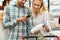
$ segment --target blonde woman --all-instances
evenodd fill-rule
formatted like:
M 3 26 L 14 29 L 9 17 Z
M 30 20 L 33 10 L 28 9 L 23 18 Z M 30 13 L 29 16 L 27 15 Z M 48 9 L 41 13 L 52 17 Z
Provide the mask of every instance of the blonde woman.
M 33 0 L 32 3 L 32 19 L 31 17 L 32 21 L 32 24 L 31 22 L 33 29 L 36 25 L 43 24 L 42 26 L 42 30 L 38 30 L 34 31 L 34 34 L 38 34 L 39 33 L 44 34 L 42 35 L 48 34 L 48 33 L 51 29 L 49 21 L 49 13 L 47 11 L 43 2 L 43 0 Z

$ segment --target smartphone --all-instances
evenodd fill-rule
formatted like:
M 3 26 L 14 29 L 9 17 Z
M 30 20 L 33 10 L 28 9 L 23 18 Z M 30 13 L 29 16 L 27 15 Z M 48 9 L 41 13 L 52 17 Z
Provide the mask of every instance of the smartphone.
M 25 16 L 28 18 L 32 16 L 30 15 Z

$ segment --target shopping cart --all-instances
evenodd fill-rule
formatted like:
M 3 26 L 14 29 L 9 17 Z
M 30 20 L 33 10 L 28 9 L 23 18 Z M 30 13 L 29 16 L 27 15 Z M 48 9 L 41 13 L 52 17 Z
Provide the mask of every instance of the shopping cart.
M 49 35 L 47 36 L 43 36 L 44 38 L 44 40 L 60 40 L 60 38 L 54 35 L 50 36 Z M 39 40 L 37 38 L 39 37 L 37 36 L 21 36 L 22 40 L 26 39 L 27 38 L 36 38 L 34 39 Z
M 22 40 L 24 40 L 26 38 L 35 38 L 37 40 L 38 37 L 36 36 L 21 36 Z

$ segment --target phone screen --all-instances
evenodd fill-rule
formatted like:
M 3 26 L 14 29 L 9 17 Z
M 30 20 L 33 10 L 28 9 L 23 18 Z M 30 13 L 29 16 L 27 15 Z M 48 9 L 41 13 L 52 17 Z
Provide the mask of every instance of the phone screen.
M 31 18 L 31 15 L 27 15 L 29 16 L 25 16 L 29 18 L 30 16 Z

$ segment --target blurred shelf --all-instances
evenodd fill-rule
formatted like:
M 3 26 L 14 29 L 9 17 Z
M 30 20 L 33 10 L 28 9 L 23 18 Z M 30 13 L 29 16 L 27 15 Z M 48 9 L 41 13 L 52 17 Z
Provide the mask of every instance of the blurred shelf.
M 4 6 L 0 6 L 0 10 L 3 10 L 4 8 Z
M 0 11 L 0 23 L 2 23 L 3 13 L 3 11 Z
M 54 27 L 56 28 L 52 28 L 52 30 L 60 30 L 60 27 Z

